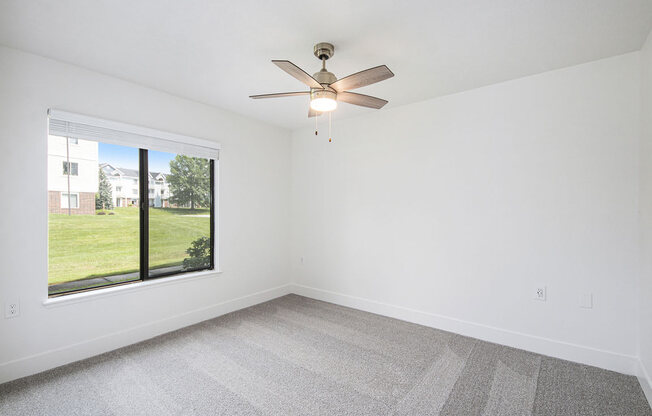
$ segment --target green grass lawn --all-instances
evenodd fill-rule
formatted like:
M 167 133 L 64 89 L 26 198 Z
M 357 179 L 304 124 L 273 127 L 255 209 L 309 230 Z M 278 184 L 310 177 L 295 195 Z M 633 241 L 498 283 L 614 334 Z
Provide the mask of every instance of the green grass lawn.
M 135 272 L 139 271 L 139 208 L 114 208 L 115 215 L 75 215 L 49 214 L 49 259 L 48 282 L 54 284 L 87 278 Z M 169 209 L 150 208 L 149 255 L 150 268 L 178 265 L 182 264 L 184 258 L 188 257 L 186 251 L 194 240 L 210 234 L 210 222 L 208 210 Z

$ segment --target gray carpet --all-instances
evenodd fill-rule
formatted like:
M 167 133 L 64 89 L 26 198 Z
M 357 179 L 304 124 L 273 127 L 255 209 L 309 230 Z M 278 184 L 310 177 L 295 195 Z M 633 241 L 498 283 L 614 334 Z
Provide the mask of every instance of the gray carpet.
M 389 415 L 585 415 L 652 416 L 637 378 L 518 350 L 294 295 L 284 297 L 96 357 L 8 383 L 0 385 L 0 415 Z

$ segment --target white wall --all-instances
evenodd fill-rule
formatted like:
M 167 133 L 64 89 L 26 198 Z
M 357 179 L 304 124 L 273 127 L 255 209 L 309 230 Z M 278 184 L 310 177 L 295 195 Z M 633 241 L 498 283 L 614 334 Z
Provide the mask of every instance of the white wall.
M 20 300 L 20 317 L 0 320 L 0 382 L 110 349 L 243 306 L 285 293 L 289 270 L 290 135 L 287 131 L 223 111 L 82 69 L 0 46 L 0 193 L 5 201 L 0 206 L 0 305 L 15 298 Z M 89 301 L 47 308 L 41 303 L 47 298 L 47 231 L 46 112 L 50 107 L 222 142 L 219 178 L 219 250 L 222 273 L 205 278 L 93 299 Z
M 638 222 L 639 53 L 637 52 L 396 108 L 374 111 L 360 118 L 333 121 L 333 143 L 328 143 L 323 123 L 319 137 L 309 128 L 292 133 L 292 273 L 299 292 L 523 348 L 631 373 L 636 371 Z M 593 293 L 593 309 L 579 308 L 579 299 L 582 293 Z M 547 286 L 547 302 L 532 299 L 538 285 Z
M 639 302 L 640 306 L 639 329 L 640 337 L 639 352 L 642 364 L 645 370 L 643 375 L 648 381 L 648 397 L 652 402 L 652 34 L 651 32 L 641 52 L 642 96 L 642 109 L 641 113 L 642 131 L 640 149 L 640 217 L 641 223 L 640 246 L 641 250 Z
M 0 195 L 19 195 L 20 203 L 0 204 L 0 303 L 19 298 L 21 317 L 0 320 L 0 382 L 88 356 L 286 293 L 290 290 L 548 354 L 626 372 L 638 354 L 650 370 L 650 298 L 652 290 L 652 194 L 649 189 L 652 128 L 647 120 L 639 173 L 640 93 L 640 53 L 634 53 L 383 111 L 352 119 L 333 121 L 333 143 L 327 143 L 324 120 L 319 137 L 310 129 L 293 132 L 291 145 L 288 132 L 217 109 L 44 58 L 0 47 L 0 175 Z M 47 298 L 47 191 L 45 115 L 49 107 L 220 141 L 220 261 L 223 274 L 46 309 L 42 302 Z M 649 269 L 641 277 L 641 316 L 637 313 L 638 209 L 639 176 L 641 181 L 642 264 Z M 579 295 L 593 292 L 594 309 L 579 309 Z M 540 285 L 548 286 L 548 301 L 533 301 L 533 290 Z M 646 72 L 645 114 L 649 114 L 651 80 Z M 642 58 L 650 69 L 650 40 Z

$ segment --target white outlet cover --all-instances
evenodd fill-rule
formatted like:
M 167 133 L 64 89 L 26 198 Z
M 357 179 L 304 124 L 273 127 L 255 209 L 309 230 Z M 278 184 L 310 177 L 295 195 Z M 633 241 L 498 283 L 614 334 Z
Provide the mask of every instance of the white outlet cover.
M 12 300 L 5 303 L 5 318 L 13 318 L 19 316 L 20 313 L 19 304 L 18 300 Z
M 541 287 L 536 287 L 534 293 L 534 298 L 535 300 L 546 301 L 547 293 L 546 294 L 547 291 L 545 286 L 539 286 Z

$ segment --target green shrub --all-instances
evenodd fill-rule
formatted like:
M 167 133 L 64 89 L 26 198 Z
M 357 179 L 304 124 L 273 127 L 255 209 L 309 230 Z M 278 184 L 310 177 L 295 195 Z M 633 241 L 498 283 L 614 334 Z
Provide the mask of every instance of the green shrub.
M 183 260 L 183 268 L 187 270 L 192 269 L 205 268 L 210 267 L 210 237 L 200 237 L 192 242 L 190 247 L 185 252 L 191 256 Z

